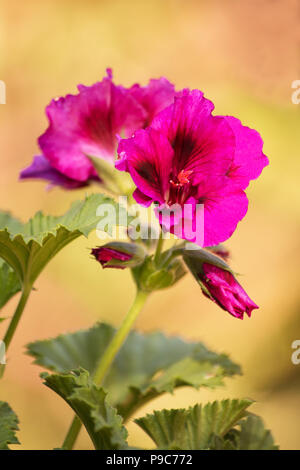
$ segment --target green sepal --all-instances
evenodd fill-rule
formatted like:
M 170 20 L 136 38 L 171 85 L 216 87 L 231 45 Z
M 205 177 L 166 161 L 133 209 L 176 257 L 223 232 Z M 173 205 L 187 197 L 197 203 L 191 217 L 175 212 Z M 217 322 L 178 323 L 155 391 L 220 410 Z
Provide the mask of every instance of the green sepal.
M 152 292 L 158 290 L 167 288 L 172 286 L 180 280 L 186 273 L 184 265 L 180 259 L 170 259 L 170 262 L 163 264 L 165 265 L 157 266 L 153 256 L 148 256 L 143 264 L 133 270 L 133 275 L 138 288 L 146 292 Z
M 105 188 L 112 192 L 123 196 L 132 194 L 134 188 L 134 184 L 131 177 L 125 172 L 121 172 L 115 168 L 114 164 L 102 158 L 87 155 L 97 172 L 100 179 L 100 184 Z

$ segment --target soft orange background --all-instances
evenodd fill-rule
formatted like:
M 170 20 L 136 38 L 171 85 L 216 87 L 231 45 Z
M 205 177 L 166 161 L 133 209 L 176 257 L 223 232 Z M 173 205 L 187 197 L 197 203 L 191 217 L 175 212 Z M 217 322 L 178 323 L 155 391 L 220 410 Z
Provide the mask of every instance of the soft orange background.
M 202 340 L 213 349 L 226 352 L 243 367 L 245 376 L 226 381 L 227 387 L 214 392 L 181 390 L 173 396 L 165 396 L 143 409 L 142 414 L 155 408 L 186 406 L 195 402 L 219 398 L 248 396 L 256 400 L 253 410 L 261 414 L 282 448 L 300 449 L 300 367 L 291 363 L 291 342 L 300 338 L 299 264 L 300 260 L 299 231 L 299 142 L 299 106 L 291 104 L 292 81 L 300 78 L 299 47 L 299 0 L 246 0 L 242 2 L 231 0 L 190 1 L 178 0 L 104 0 L 100 1 L 48 0 L 0 0 L 0 77 L 7 85 L 7 105 L 0 105 L 1 133 L 0 206 L 25 220 L 38 210 L 58 215 L 64 212 L 72 201 L 84 197 L 84 191 L 66 193 L 58 189 L 46 193 L 45 184 L 38 182 L 18 183 L 18 172 L 28 164 L 37 152 L 36 140 L 46 127 L 44 108 L 53 97 L 75 92 L 77 83 L 92 84 L 103 76 L 108 65 L 113 68 L 116 82 L 129 85 L 136 81 L 145 84 L 150 77 L 166 76 L 179 87 L 198 87 L 216 104 L 216 113 L 236 115 L 246 124 L 259 130 L 265 142 L 264 150 L 272 162 L 257 182 L 253 182 L 248 191 L 250 203 L 248 214 L 227 244 L 232 253 L 232 266 L 244 276 L 240 280 L 248 293 L 260 306 L 251 319 L 236 320 L 205 299 L 191 277 L 186 277 L 176 288 L 153 295 L 138 321 L 138 328 L 144 331 L 159 329 L 193 340 Z M 89 257 L 87 249 L 98 241 L 93 235 L 90 240 L 78 239 L 50 263 L 36 283 L 37 291 L 33 292 L 9 353 L 6 375 L 0 383 L 0 399 L 9 401 L 21 420 L 19 437 L 24 449 L 43 449 L 61 446 L 72 413 L 58 396 L 41 385 L 40 370 L 24 353 L 24 345 L 31 341 L 90 326 L 99 319 L 119 324 L 132 300 L 134 289 L 129 273 L 104 271 Z M 152 444 L 134 424 L 130 423 L 130 442 L 140 446 Z M 83 432 L 76 448 L 90 448 L 89 438 Z M 5 316 L 12 315 L 17 299 L 13 299 L 1 313 Z

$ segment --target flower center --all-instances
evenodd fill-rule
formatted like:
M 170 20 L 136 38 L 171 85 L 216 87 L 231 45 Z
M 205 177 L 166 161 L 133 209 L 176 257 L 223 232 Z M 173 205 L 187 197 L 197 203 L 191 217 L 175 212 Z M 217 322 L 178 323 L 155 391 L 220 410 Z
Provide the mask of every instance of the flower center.
M 181 170 L 177 175 L 177 176 L 169 180 L 170 185 L 169 190 L 167 194 L 167 198 L 168 204 L 172 205 L 174 203 L 178 203 L 182 205 L 188 197 L 192 190 L 191 182 L 189 177 L 193 172 L 193 170 Z
M 190 183 L 189 177 L 193 172 L 193 170 L 182 170 L 178 173 L 177 178 L 177 182 L 171 179 L 170 180 L 170 184 L 175 187 L 182 187 L 186 184 Z

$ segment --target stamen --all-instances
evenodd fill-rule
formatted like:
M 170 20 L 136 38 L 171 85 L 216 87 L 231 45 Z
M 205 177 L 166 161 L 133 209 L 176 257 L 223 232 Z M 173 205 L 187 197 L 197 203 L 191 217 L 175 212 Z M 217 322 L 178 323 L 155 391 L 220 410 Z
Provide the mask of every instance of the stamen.
M 186 184 L 190 183 L 189 177 L 193 172 L 193 170 L 182 170 L 178 173 L 177 178 L 178 182 L 174 182 L 171 178 L 170 183 L 170 184 L 176 187 L 181 187 L 185 185 Z
M 193 172 L 193 170 L 182 170 L 178 175 L 178 181 L 182 184 L 186 184 L 190 182 L 188 178 Z

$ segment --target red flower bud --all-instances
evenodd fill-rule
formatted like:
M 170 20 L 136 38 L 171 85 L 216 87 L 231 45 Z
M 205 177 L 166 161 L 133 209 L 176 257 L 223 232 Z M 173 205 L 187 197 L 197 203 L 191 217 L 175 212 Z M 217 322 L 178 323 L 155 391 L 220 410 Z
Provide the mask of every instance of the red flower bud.
M 235 317 L 243 320 L 244 312 L 250 317 L 253 309 L 259 308 L 249 297 L 243 288 L 237 281 L 230 267 L 219 257 L 206 250 L 201 249 L 197 250 L 185 250 L 183 254 L 184 261 L 195 278 L 198 282 L 205 296 L 217 303 L 220 307 L 228 312 Z
M 140 246 L 136 244 L 131 243 L 112 242 L 105 245 L 92 249 L 91 254 L 99 261 L 103 268 L 112 268 L 123 269 L 129 267 L 134 267 L 143 262 L 145 258 L 146 254 L 145 250 Z
M 204 289 L 203 293 L 214 301 L 222 308 L 237 318 L 243 319 L 244 312 L 250 317 L 253 309 L 259 308 L 249 297 L 245 291 L 235 278 L 232 273 L 210 264 L 204 263 L 202 273 L 199 273 L 199 277 L 209 294 L 209 296 Z

